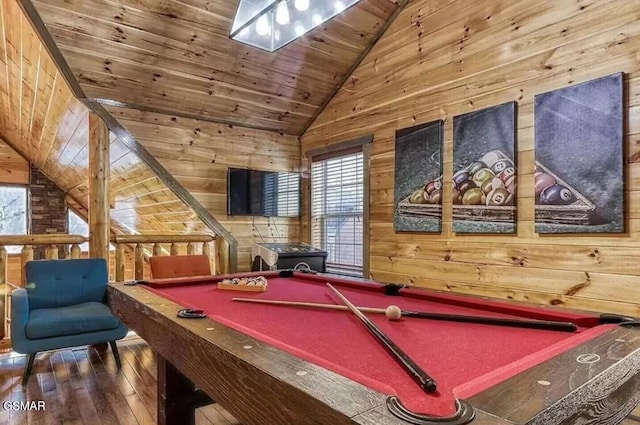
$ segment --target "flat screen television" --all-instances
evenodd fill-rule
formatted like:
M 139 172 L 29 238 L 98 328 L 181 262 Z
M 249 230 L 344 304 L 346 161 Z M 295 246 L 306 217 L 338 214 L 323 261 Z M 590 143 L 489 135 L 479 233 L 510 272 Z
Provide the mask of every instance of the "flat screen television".
M 227 208 L 229 216 L 255 216 L 278 217 L 300 217 L 300 187 L 301 177 L 299 173 L 277 172 L 232 168 L 228 168 L 228 199 Z

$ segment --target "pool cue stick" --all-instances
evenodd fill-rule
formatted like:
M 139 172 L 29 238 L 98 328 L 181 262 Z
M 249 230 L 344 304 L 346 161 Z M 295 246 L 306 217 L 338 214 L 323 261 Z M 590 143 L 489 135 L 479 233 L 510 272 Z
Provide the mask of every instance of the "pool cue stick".
M 359 310 L 343 295 L 328 282 L 327 285 L 341 300 L 360 320 L 377 339 L 394 357 L 399 363 L 412 377 L 425 392 L 435 392 L 437 388 L 437 384 L 435 380 L 423 370 L 379 328 Z
M 575 332 L 578 328 L 576 324 L 570 322 L 538 320 L 499 318 L 439 313 L 422 312 L 418 311 L 402 310 L 401 317 L 411 317 L 436 320 L 484 324 L 490 325 L 514 327 L 549 330 L 569 332 Z M 233 298 L 234 301 L 288 306 L 338 310 L 348 311 L 348 307 L 342 305 L 289 301 L 246 298 Z M 357 309 L 365 313 L 386 314 L 386 309 L 382 308 L 364 307 L 357 307 Z
M 236 297 L 231 301 L 276 305 L 296 307 L 302 307 L 323 309 L 332 310 L 350 311 L 348 307 L 344 305 L 328 304 L 305 302 L 290 301 L 278 300 Z M 378 313 L 385 314 L 385 309 L 381 308 L 357 307 L 360 311 L 368 313 Z

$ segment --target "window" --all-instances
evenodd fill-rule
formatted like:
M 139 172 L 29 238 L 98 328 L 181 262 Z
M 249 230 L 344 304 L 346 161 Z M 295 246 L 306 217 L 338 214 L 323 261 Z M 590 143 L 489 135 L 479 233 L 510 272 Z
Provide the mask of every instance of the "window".
M 363 270 L 363 195 L 364 191 L 363 158 L 363 152 L 349 154 L 313 162 L 311 177 L 311 237 L 313 245 L 320 247 L 328 252 L 327 265 L 327 271 L 334 273 L 362 276 Z
M 89 236 L 89 227 L 87 222 L 81 217 L 69 208 L 68 213 L 68 234 L 73 235 L 79 235 L 87 237 Z M 83 243 L 79 246 L 83 252 L 88 252 L 89 248 L 88 242 Z
M 0 186 L 0 234 L 9 235 L 23 235 L 27 234 L 27 188 L 18 186 Z M 20 246 L 6 246 L 8 253 L 18 253 L 22 250 Z
M 89 226 L 87 222 L 81 217 L 69 208 L 68 213 L 68 235 L 79 235 L 89 237 Z M 84 252 L 89 252 L 89 243 L 85 242 L 80 245 L 81 251 Z M 115 247 L 111 242 L 109 245 L 111 251 L 115 251 Z

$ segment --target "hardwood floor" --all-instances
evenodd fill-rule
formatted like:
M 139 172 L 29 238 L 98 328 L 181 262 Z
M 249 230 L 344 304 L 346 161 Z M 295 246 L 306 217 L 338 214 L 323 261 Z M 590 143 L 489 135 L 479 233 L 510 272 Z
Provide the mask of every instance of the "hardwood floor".
M 142 339 L 135 337 L 120 341 L 118 345 L 122 361 L 122 370 L 118 374 L 110 348 L 82 347 L 43 353 L 39 354 L 34 365 L 34 372 L 25 390 L 20 384 L 26 357 L 15 353 L 0 354 L 0 425 L 156 425 L 156 373 L 154 352 Z M 220 405 L 214 404 L 198 409 L 196 415 L 196 425 L 234 425 L 240 423 Z M 5 401 L 32 401 L 45 401 L 45 411 L 8 411 L 2 407 Z
M 33 374 L 26 389 L 22 389 L 20 382 L 26 357 L 15 353 L 0 354 L 0 425 L 156 425 L 156 367 L 154 351 L 139 337 L 130 337 L 118 343 L 122 361 L 122 371 L 117 373 L 114 359 L 109 348 L 78 348 L 42 353 L 37 357 Z M 198 409 L 196 415 L 196 425 L 240 425 L 238 421 L 220 405 L 214 404 Z M 2 408 L 4 401 L 31 401 L 44 400 L 46 411 L 9 411 Z M 640 425 L 640 405 L 634 411 L 621 425 Z

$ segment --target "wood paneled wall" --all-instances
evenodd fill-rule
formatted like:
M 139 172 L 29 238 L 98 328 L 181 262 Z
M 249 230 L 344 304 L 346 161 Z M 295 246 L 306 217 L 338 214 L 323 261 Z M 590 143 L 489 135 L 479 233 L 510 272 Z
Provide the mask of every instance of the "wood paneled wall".
M 206 207 L 239 242 L 239 270 L 248 270 L 250 266 L 250 251 L 253 244 L 260 241 L 273 242 L 298 241 L 300 236 L 300 218 L 227 217 L 227 168 L 232 167 L 276 171 L 298 171 L 300 163 L 300 145 L 297 137 L 266 131 L 243 128 L 166 115 L 114 107 L 108 111 L 123 124 L 150 153 L 156 157 L 169 172 Z
M 29 163 L 17 153 L 0 138 L 0 184 L 28 184 L 29 180 Z
M 412 0 L 303 137 L 303 151 L 374 133 L 370 173 L 371 194 L 370 259 L 372 277 L 383 281 L 410 282 L 431 288 L 572 307 L 640 315 L 640 130 L 640 0 L 476 0 Z M 533 211 L 534 162 L 533 95 L 621 71 L 625 72 L 627 112 L 626 136 L 626 233 L 618 235 L 539 235 L 534 232 Z M 451 230 L 452 116 L 513 100 L 518 101 L 518 235 L 456 235 Z M 444 190 L 444 228 L 441 234 L 402 234 L 393 231 L 393 183 L 395 130 L 437 119 L 445 119 Z

